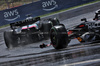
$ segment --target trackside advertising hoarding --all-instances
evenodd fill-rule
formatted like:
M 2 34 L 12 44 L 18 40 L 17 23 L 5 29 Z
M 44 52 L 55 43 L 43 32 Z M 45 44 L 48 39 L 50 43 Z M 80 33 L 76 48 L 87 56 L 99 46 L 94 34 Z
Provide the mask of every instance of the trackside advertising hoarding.
M 32 17 L 34 17 L 46 14 L 57 11 L 64 9 L 65 9 L 75 6 L 79 5 L 93 1 L 96 1 L 94 0 L 39 0 L 39 1 L 24 5 L 10 9 L 5 9 L 7 10 L 0 11 L 0 26 L 8 24 L 14 22 L 18 21 L 23 20 L 25 19 L 27 14 L 32 14 Z

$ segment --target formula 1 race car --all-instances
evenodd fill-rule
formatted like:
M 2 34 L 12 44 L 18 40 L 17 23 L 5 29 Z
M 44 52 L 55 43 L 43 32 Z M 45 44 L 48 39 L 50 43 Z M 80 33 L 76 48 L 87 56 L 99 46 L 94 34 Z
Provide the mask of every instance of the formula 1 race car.
M 97 13 L 96 14 L 94 19 L 90 21 L 89 21 L 85 18 L 81 19 L 81 21 L 85 21 L 84 22 L 71 28 L 66 29 L 64 25 L 63 24 L 57 25 L 52 27 L 50 31 L 50 35 L 51 43 L 49 44 L 54 45 L 52 46 L 56 49 L 61 49 L 66 48 L 71 39 L 77 38 L 78 39 L 80 43 L 86 42 L 99 41 L 100 39 L 100 18 L 99 13 L 100 15 L 100 10 L 99 10 L 95 12 Z M 42 48 L 43 48 L 49 45 L 43 44 L 39 46 Z
M 4 40 L 7 47 L 7 48 L 11 48 L 19 46 L 21 43 L 21 45 L 25 44 L 23 45 L 27 44 L 39 41 L 44 39 L 48 39 L 49 37 L 49 32 L 51 28 L 52 27 L 59 24 L 59 22 L 55 17 L 54 19 L 52 18 L 47 19 L 47 22 L 46 20 L 43 22 L 39 20 L 41 20 L 40 17 L 33 18 L 27 17 L 29 18 L 21 21 L 20 21 L 12 23 L 10 25 L 11 30 L 7 31 L 4 32 Z

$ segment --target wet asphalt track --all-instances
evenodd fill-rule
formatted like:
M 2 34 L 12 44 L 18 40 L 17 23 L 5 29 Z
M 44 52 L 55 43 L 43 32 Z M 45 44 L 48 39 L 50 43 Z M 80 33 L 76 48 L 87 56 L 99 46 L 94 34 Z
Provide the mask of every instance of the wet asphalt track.
M 3 31 L 8 30 L 6 29 L 10 29 L 8 27 L 6 28 L 0 29 L 0 66 L 100 66 L 100 43 L 93 43 L 91 44 L 87 43 L 81 44 L 75 39 L 72 40 L 69 44 L 67 48 L 59 50 L 56 50 L 51 46 L 43 49 L 39 48 L 39 45 L 42 43 L 48 43 L 51 41 L 49 40 L 42 41 L 40 42 L 31 44 L 23 46 L 18 47 L 13 49 L 8 50 L 5 45 L 3 38 Z M 90 12 L 90 13 L 80 15 L 63 21 L 61 22 L 66 25 L 66 28 L 68 28 L 73 25 L 81 23 L 80 19 L 84 17 L 88 18 L 90 18 L 88 19 L 93 18 L 94 14 L 94 12 Z

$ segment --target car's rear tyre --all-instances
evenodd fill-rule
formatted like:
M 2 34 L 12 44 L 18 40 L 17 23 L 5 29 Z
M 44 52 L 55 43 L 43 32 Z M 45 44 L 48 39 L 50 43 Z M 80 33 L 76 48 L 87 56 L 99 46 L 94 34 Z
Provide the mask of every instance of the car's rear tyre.
M 64 26 L 65 25 L 57 25 L 59 26 L 55 26 L 51 28 L 50 32 L 50 36 L 51 42 L 54 48 L 57 49 L 61 49 L 66 48 L 69 42 L 68 35 L 66 30 Z
M 50 23 L 43 23 L 42 26 L 42 30 L 44 38 L 44 39 L 48 39 L 50 34 L 50 30 L 52 26 Z
M 57 18 L 51 19 L 53 18 L 49 19 L 49 22 L 44 22 L 42 25 L 42 29 L 41 29 L 43 33 L 45 39 L 48 39 L 50 35 L 50 31 L 51 27 L 56 26 L 54 25 L 59 25 L 60 23 L 58 19 Z
M 8 49 L 12 49 L 12 48 L 17 46 L 18 42 L 18 39 L 17 41 L 18 37 L 14 35 L 12 31 L 7 31 L 9 32 L 5 31 L 4 33 L 4 37 L 5 43 Z

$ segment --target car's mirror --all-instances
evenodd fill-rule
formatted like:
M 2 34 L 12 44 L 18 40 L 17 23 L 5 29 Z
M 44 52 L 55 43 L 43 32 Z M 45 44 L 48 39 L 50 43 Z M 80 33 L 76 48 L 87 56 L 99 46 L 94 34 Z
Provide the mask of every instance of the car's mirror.
M 83 21 L 87 22 L 87 19 L 86 18 L 82 18 L 81 21 Z

